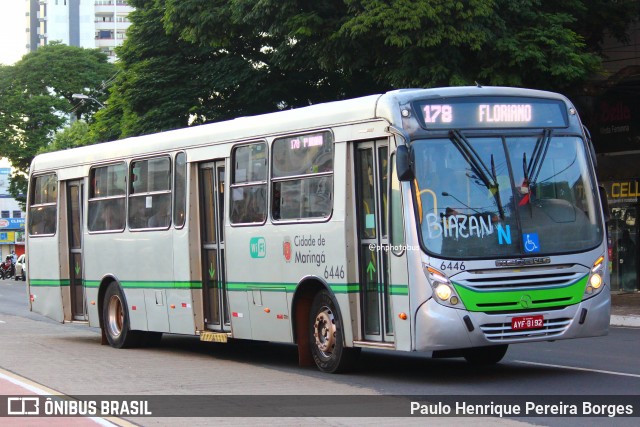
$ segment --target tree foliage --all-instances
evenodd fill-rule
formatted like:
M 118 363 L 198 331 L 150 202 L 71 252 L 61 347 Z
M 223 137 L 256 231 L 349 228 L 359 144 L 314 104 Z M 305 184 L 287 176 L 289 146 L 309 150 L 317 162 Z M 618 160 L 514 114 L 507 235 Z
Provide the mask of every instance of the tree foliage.
M 401 87 L 424 87 L 475 84 L 522 86 L 563 91 L 569 91 L 600 70 L 600 45 L 606 31 L 623 40 L 628 24 L 639 17 L 640 3 L 636 1 L 570 0 L 551 2 L 540 0 L 321 0 L 313 2 L 301 0 L 129 0 L 136 9 L 129 17 L 133 23 L 126 41 L 119 51 L 121 73 L 111 92 L 108 108 L 98 113 L 92 131 L 99 140 L 108 140 L 236 117 L 375 93 Z
M 345 82 L 354 82 L 363 74 L 368 77 L 363 93 L 381 88 L 416 87 L 469 84 L 479 81 L 486 84 L 527 86 L 562 90 L 582 81 L 597 71 L 600 63 L 599 48 L 605 30 L 623 39 L 628 24 L 639 17 L 640 3 L 627 0 L 609 2 L 602 0 L 569 0 L 562 2 L 547 2 L 540 0 L 473 0 L 461 1 L 433 0 L 322 0 L 315 2 L 296 0 L 234 0 L 228 1 L 166 0 L 165 25 L 170 32 L 190 41 L 231 51 L 237 40 L 258 41 L 270 47 L 269 59 L 261 59 L 271 67 L 304 71 L 312 69 L 331 75 L 337 71 L 345 77 Z M 250 59 L 257 52 L 236 52 Z
M 89 124 L 81 119 L 73 122 L 70 126 L 64 128 L 58 131 L 49 145 L 39 150 L 38 154 L 42 153 L 69 149 L 93 144 L 96 141 L 91 137 Z
M 98 96 L 99 92 L 89 92 L 94 88 L 98 88 L 113 75 L 115 70 L 112 64 L 108 63 L 106 56 L 98 51 L 66 46 L 59 43 L 52 43 L 24 56 L 13 66 L 0 67 L 0 152 L 10 160 L 17 172 L 11 179 L 10 192 L 19 200 L 23 200 L 23 196 L 26 192 L 26 181 L 24 177 L 34 156 L 49 145 L 56 132 L 67 122 L 68 115 L 73 112 L 77 117 L 97 107 L 91 104 L 79 105 L 79 101 L 71 97 L 75 93 L 87 93 Z

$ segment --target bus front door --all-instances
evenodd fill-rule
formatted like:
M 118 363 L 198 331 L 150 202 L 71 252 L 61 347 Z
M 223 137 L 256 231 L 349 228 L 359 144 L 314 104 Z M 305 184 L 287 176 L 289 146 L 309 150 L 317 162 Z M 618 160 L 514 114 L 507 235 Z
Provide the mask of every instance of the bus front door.
M 87 320 L 86 302 L 86 295 L 83 278 L 82 224 L 82 220 L 83 216 L 82 207 L 83 188 L 82 181 L 69 181 L 67 184 L 67 216 L 68 222 L 67 226 L 68 232 L 70 294 L 70 300 L 72 319 L 78 321 L 83 321 Z
M 203 272 L 203 300 L 205 328 L 214 331 L 231 331 L 230 325 L 229 312 L 226 294 L 225 254 L 224 229 L 224 196 L 225 170 L 223 160 L 201 164 L 199 170 L 199 179 L 201 214 L 201 248 Z
M 389 280 L 389 245 L 386 216 L 387 208 L 388 164 L 389 145 L 387 139 L 357 144 L 355 151 L 355 167 L 358 233 L 359 245 L 359 269 L 361 301 L 364 321 L 363 332 L 365 340 L 381 342 L 394 342 Z

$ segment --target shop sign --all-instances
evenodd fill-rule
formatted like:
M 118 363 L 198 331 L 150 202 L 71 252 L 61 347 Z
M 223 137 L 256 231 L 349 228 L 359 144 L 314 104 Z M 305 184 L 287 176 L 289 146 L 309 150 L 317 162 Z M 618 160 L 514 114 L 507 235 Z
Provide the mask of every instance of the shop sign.
M 589 124 L 593 132 L 593 142 L 598 153 L 606 153 L 636 150 L 640 148 L 639 140 L 640 132 L 640 102 L 637 96 L 629 95 L 622 95 L 618 94 L 614 95 L 609 94 L 603 96 L 598 99 L 594 106 L 594 122 Z
M 6 244 L 7 243 L 11 243 L 11 244 L 15 243 L 15 233 L 13 232 L 0 232 L 0 243 Z
M 0 229 L 13 230 L 24 230 L 25 226 L 25 219 L 23 218 L 4 218 L 0 219 Z
M 607 193 L 609 204 L 632 203 L 637 202 L 640 195 L 640 182 L 636 181 L 623 181 L 621 182 L 616 182 L 604 183 Z

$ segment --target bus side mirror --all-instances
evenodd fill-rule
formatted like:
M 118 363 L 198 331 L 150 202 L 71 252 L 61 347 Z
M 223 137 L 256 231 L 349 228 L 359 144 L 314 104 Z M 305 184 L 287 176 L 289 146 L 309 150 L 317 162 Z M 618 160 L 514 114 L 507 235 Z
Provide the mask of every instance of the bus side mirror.
M 602 186 L 598 186 L 602 209 L 603 209 L 603 217 L 606 225 L 609 222 L 610 218 L 610 211 L 609 207 L 608 200 L 605 188 Z
M 406 145 L 399 145 L 396 150 L 396 168 L 398 176 L 399 181 L 410 181 L 414 179 L 414 175 L 411 166 L 411 157 L 409 149 Z

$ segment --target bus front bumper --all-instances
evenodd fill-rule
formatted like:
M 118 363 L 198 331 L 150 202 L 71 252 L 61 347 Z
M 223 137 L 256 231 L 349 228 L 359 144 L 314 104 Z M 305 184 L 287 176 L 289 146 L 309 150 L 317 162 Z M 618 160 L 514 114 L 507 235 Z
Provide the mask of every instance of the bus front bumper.
M 599 294 L 578 304 L 561 309 L 531 312 L 524 311 L 516 313 L 502 314 L 495 314 L 455 309 L 441 305 L 432 298 L 422 305 L 416 313 L 415 351 L 426 351 L 458 349 L 494 345 L 541 341 L 545 341 L 607 335 L 610 321 L 610 293 L 607 286 Z M 544 326 L 534 329 L 512 330 L 512 320 L 516 317 L 525 318 L 542 315 Z

